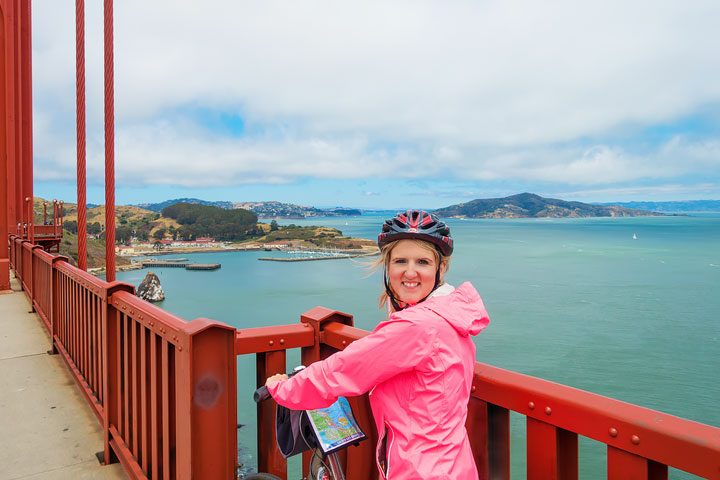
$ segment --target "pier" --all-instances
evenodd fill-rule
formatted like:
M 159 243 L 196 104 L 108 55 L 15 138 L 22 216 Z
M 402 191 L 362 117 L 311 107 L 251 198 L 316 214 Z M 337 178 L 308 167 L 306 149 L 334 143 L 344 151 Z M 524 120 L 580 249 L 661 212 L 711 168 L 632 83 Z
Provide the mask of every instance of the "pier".
M 221 268 L 221 264 L 214 263 L 216 264 L 190 264 L 185 266 L 186 270 L 192 270 L 205 271 L 216 270 L 220 268 Z
M 347 253 L 332 255 L 322 254 L 322 253 L 313 255 L 312 252 L 308 252 L 309 255 L 304 257 L 299 256 L 297 257 L 261 257 L 257 259 L 260 261 L 289 262 L 304 262 L 309 261 L 330 260 L 354 258 L 372 256 L 378 255 L 378 252 Z
M 188 263 L 184 262 L 158 261 L 141 261 L 143 268 L 157 268 L 161 267 L 168 268 L 186 268 L 188 265 Z
M 206 271 L 221 269 L 221 264 L 216 263 L 210 264 L 190 264 L 185 261 L 141 261 L 142 268 L 185 268 L 186 270 L 201 271 Z

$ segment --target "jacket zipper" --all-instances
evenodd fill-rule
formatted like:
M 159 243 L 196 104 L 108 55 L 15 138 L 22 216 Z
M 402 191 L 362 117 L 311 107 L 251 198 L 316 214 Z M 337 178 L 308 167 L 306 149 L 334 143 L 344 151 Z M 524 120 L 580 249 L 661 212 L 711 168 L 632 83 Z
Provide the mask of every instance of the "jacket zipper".
M 394 442 L 394 433 L 389 425 L 384 421 L 385 431 L 385 435 L 380 440 L 377 445 L 376 450 L 376 464 L 378 469 L 381 473 L 383 479 L 388 480 L 390 477 L 390 451 Z M 385 456 L 385 468 L 382 468 L 379 457 L 380 448 L 381 448 L 383 441 L 386 441 Z M 387 440 L 388 435 L 393 435 L 388 443 Z
M 387 460 L 387 474 L 386 478 L 390 478 L 390 452 L 392 448 L 394 441 L 394 433 L 392 429 L 389 425 L 385 424 L 388 429 L 390 434 L 392 435 L 391 440 L 388 444 L 386 454 Z

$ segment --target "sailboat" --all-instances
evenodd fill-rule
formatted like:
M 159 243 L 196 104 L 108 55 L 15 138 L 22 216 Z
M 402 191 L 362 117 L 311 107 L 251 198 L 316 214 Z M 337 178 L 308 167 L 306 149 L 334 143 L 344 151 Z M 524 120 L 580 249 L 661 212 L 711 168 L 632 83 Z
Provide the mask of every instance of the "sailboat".
M 632 238 L 633 240 L 637 240 L 638 238 L 636 234 L 634 233 L 633 232 Z

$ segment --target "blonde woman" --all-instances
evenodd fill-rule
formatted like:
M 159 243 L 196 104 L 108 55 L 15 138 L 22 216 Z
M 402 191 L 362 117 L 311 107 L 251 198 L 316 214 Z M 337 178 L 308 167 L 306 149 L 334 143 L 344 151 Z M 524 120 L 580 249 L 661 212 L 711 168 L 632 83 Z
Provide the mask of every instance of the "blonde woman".
M 443 282 L 454 246 L 449 228 L 434 215 L 420 210 L 408 210 L 386 221 L 378 237 L 385 288 L 381 298 L 390 312 L 388 320 L 379 324 L 372 333 L 323 361 L 314 363 L 290 379 L 281 374 L 268 378 L 266 386 L 277 403 L 295 411 L 327 407 L 341 396 L 355 396 L 368 392 L 379 439 L 375 455 L 380 478 L 393 480 L 412 479 L 470 479 L 478 477 L 465 426 L 475 360 L 475 345 L 471 339 L 490 323 L 480 296 L 469 282 L 455 288 Z

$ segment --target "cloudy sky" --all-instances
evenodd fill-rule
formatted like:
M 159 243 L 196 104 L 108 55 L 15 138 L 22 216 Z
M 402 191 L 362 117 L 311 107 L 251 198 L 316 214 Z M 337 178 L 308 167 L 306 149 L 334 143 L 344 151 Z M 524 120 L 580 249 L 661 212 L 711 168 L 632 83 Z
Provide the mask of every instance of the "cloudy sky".
M 276 200 L 308 205 L 372 208 L 440 207 L 477 198 L 498 197 L 526 191 L 569 200 L 594 201 L 720 199 L 720 4 L 717 0 L 489 1 L 367 1 L 124 0 L 115 2 L 116 202 L 121 203 L 151 202 L 185 196 L 234 201 Z M 49 198 L 75 199 L 75 1 L 33 0 L 34 141 L 36 194 Z M 103 203 L 102 2 L 90 0 L 86 7 L 89 202 Z

